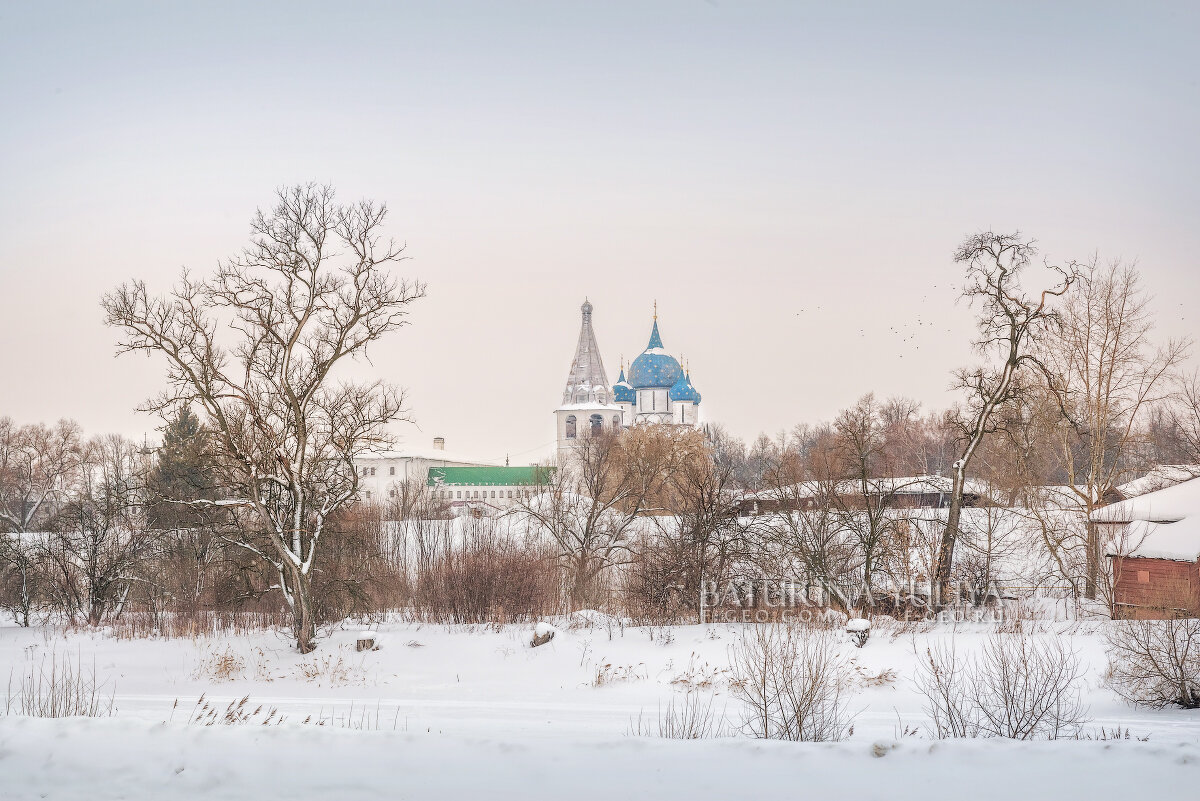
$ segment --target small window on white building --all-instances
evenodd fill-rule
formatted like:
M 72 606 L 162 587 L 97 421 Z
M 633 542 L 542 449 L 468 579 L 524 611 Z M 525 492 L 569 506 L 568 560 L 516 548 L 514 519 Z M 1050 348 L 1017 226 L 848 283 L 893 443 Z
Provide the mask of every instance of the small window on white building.
M 393 476 L 396 474 L 396 469 L 394 465 L 389 467 L 389 474 Z

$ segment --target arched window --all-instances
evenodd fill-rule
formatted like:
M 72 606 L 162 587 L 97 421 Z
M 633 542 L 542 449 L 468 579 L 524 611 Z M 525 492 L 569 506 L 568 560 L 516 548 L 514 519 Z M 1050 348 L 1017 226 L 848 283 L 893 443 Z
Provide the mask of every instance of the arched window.
M 566 419 L 565 429 L 566 427 L 565 435 L 568 440 L 576 437 L 576 417 L 573 415 L 569 415 Z
M 590 432 L 592 436 L 598 436 L 602 433 L 603 425 L 603 418 L 598 414 L 594 414 L 589 417 L 590 427 Z
M 620 430 L 620 416 L 614 416 L 612 420 L 613 432 Z

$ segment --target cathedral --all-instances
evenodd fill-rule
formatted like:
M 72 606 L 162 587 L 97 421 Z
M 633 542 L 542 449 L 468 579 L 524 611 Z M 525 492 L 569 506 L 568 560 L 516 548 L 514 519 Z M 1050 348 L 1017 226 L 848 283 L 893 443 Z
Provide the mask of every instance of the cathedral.
M 577 345 L 560 406 L 556 409 L 558 454 L 559 463 L 563 464 L 570 453 L 576 439 L 606 432 L 616 432 L 633 425 L 652 424 L 677 425 L 693 427 L 698 426 L 701 397 L 692 383 L 689 373 L 664 348 L 655 311 L 650 337 L 645 349 L 629 366 L 627 377 L 623 363 L 617 383 L 609 384 L 592 323 L 593 305 L 585 300 L 581 308 L 581 327 Z

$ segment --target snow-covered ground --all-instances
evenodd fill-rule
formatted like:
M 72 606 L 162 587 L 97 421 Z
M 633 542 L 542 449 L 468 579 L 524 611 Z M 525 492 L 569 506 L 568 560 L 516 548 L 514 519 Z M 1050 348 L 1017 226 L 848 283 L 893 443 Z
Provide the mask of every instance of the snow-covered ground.
M 113 718 L 48 720 L 0 716 L 0 798 L 395 797 L 743 798 L 771 793 L 833 793 L 852 798 L 916 798 L 967 787 L 974 798 L 1118 796 L 1187 797 L 1200 783 L 1200 711 L 1130 709 L 1100 684 L 1106 661 L 1099 623 L 1059 622 L 1040 625 L 1070 642 L 1087 666 L 1088 734 L 1119 728 L 1146 740 L 1083 742 L 934 741 L 908 732 L 924 728 L 923 700 L 911 683 L 918 654 L 930 643 L 955 636 L 958 649 L 977 649 L 992 626 L 979 623 L 876 631 L 863 649 L 844 646 L 862 680 L 850 706 L 857 711 L 852 737 L 840 744 L 767 743 L 739 736 L 684 742 L 634 736 L 638 720 L 653 726 L 670 699 L 699 692 L 735 724 L 741 711 L 728 689 L 729 654 L 742 629 L 726 624 L 666 628 L 572 627 L 559 620 L 555 637 L 543 647 L 529 648 L 533 626 L 481 627 L 393 624 L 377 627 L 380 650 L 356 652 L 361 626 L 332 632 L 315 653 L 301 657 L 279 633 L 180 640 L 115 640 L 104 633 L 0 627 L 0 678 L 18 677 L 52 653 L 92 667 L 114 697 Z M 249 724 L 204 727 L 197 722 L 200 697 L 219 712 L 246 695 Z M 285 719 L 281 726 L 260 725 L 273 709 Z

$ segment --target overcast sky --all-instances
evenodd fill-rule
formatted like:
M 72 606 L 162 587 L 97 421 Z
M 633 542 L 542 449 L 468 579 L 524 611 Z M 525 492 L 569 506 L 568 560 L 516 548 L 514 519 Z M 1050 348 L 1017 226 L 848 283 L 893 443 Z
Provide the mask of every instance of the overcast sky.
M 371 197 L 390 205 L 389 231 L 408 245 L 405 273 L 429 282 L 410 327 L 381 343 L 363 369 L 408 387 L 416 426 L 397 427 L 398 436 L 423 445 L 439 434 L 453 450 L 523 462 L 546 454 L 587 295 L 610 378 L 646 345 L 655 298 L 665 347 L 687 359 L 707 417 L 746 438 L 829 417 L 866 391 L 912 396 L 930 408 L 947 405 L 950 368 L 969 360 L 970 313 L 955 303 L 953 249 L 965 235 L 987 227 L 1035 236 L 1050 259 L 1136 258 L 1156 299 L 1162 336 L 1200 331 L 1200 14 L 1195 3 L 589 3 L 54 3 L 1 1 L 0 6 L 0 413 L 24 422 L 75 417 L 91 432 L 152 432 L 156 422 L 133 409 L 161 386 L 163 363 L 143 356 L 114 357 L 115 333 L 102 326 L 100 294 L 133 276 L 165 291 L 183 266 L 205 272 L 246 242 L 249 219 L 279 185 L 312 180 L 334 184 L 343 200 Z

